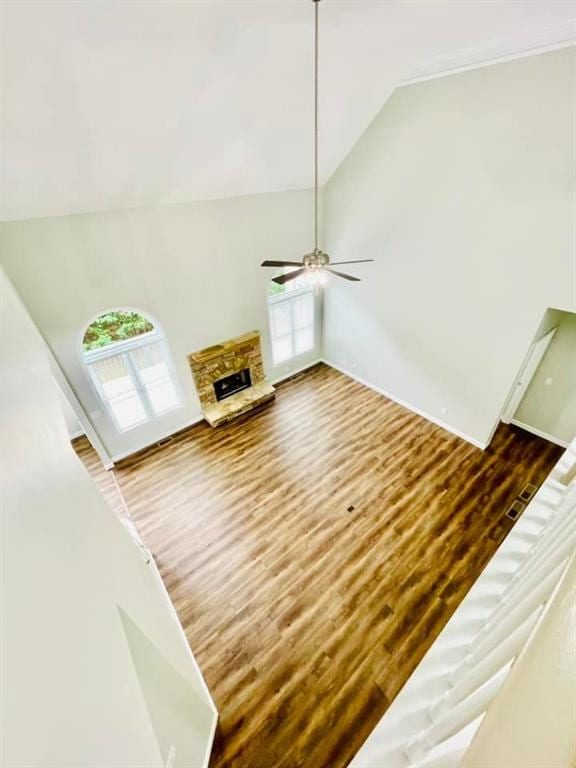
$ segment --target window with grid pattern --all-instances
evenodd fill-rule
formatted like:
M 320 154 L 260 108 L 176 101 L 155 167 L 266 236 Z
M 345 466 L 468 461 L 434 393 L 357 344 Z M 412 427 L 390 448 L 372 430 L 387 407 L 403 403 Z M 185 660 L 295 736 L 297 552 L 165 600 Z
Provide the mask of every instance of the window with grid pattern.
M 91 324 L 84 337 L 84 360 L 97 392 L 117 429 L 122 432 L 141 425 L 180 406 L 180 399 L 170 354 L 162 333 L 148 321 L 137 326 L 132 322 L 129 327 L 135 332 L 127 331 L 127 320 L 122 330 L 122 313 L 109 313 Z M 114 315 L 114 325 L 105 323 L 102 319 Z
M 314 290 L 311 286 L 304 284 L 283 292 L 276 292 L 270 295 L 268 300 L 272 347 L 273 364 L 279 364 L 299 355 L 311 350 L 314 345 Z

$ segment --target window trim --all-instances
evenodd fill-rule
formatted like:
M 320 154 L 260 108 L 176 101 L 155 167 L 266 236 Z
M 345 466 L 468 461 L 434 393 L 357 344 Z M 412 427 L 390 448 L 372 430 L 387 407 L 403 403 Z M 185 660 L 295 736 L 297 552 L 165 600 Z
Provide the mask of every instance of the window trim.
M 90 364 L 104 358 L 114 355 L 132 351 L 134 349 L 159 341 L 164 341 L 165 337 L 161 332 L 157 331 L 155 326 L 154 330 L 123 341 L 116 342 L 90 350 L 82 352 L 85 363 Z
M 268 295 L 268 303 L 271 304 L 282 303 L 283 301 L 287 301 L 294 297 L 310 293 L 315 293 L 315 287 L 312 285 L 303 287 L 283 293 Z
M 94 315 L 82 329 L 79 337 L 78 352 L 83 369 L 98 402 L 118 433 L 124 434 L 136 429 L 144 427 L 153 421 L 164 417 L 179 409 L 183 408 L 185 404 L 173 356 L 162 325 L 148 312 L 132 307 L 123 306 L 103 310 Z M 146 419 L 128 427 L 121 427 L 112 409 L 95 372 L 91 365 L 105 358 L 122 356 L 146 415 Z M 159 414 L 155 413 L 148 394 L 140 376 L 130 357 L 131 351 L 159 342 L 162 346 L 164 360 L 167 364 L 177 400 L 175 405 Z M 153 330 L 126 340 L 116 342 L 88 351 L 84 350 L 83 341 L 86 332 L 90 325 L 100 317 L 112 312 L 133 312 L 145 317 L 153 326 Z

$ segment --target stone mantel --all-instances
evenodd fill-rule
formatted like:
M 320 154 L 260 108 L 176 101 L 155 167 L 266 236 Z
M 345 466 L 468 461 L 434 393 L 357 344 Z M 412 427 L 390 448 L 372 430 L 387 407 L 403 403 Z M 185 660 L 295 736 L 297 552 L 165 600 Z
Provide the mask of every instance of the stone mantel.
M 190 354 L 188 358 L 204 416 L 213 427 L 228 421 L 273 399 L 275 395 L 274 387 L 266 382 L 263 367 L 259 331 L 253 331 L 241 336 Z M 250 371 L 251 386 L 218 401 L 213 383 L 246 369 Z

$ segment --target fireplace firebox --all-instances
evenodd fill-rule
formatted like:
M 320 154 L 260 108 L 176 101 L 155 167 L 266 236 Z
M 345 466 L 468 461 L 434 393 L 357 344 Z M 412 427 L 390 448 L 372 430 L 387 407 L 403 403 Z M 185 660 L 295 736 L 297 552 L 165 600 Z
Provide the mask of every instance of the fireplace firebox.
M 242 390 L 249 388 L 252 384 L 251 380 L 250 369 L 245 367 L 245 369 L 215 381 L 213 385 L 217 401 L 220 401 Z

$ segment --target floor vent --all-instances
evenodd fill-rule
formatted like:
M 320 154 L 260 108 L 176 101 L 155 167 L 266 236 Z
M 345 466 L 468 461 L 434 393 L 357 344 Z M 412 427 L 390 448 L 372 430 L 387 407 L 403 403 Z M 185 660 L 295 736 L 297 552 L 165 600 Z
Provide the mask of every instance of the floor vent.
M 156 446 L 160 448 L 164 447 L 174 441 L 172 436 L 169 436 L 157 442 Z
M 533 497 L 537 490 L 537 488 L 534 484 L 528 483 L 519 495 L 519 498 L 526 502 L 528 502 Z
M 506 516 L 515 521 L 523 511 L 526 505 L 522 501 L 516 500 L 509 508 L 506 513 Z

